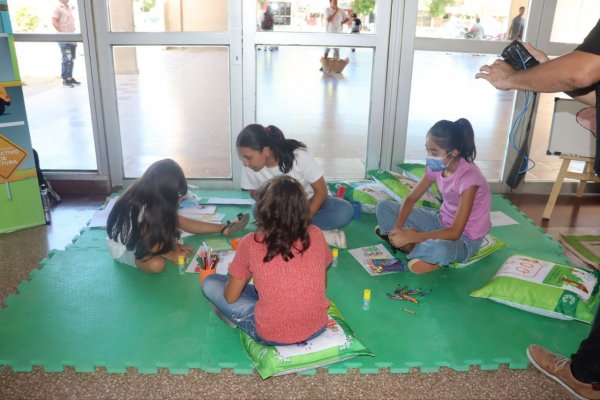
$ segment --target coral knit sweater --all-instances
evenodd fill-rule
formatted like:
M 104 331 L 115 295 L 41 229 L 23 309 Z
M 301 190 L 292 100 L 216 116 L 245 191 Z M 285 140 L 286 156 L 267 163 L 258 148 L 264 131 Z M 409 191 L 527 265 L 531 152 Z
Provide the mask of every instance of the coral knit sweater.
M 254 233 L 249 233 L 241 240 L 235 257 L 229 267 L 229 275 L 247 282 L 252 278 L 259 295 L 255 308 L 255 317 L 257 332 L 265 340 L 282 343 L 296 343 L 304 340 L 326 325 L 328 319 L 327 310 L 329 302 L 326 296 L 326 270 L 332 259 L 331 251 L 318 227 L 311 225 L 308 229 L 310 240 L 310 247 L 302 254 L 293 250 L 294 257 L 286 262 L 279 255 L 264 264 L 263 259 L 266 254 L 266 244 L 256 242 Z M 255 235 L 260 239 L 262 234 L 259 232 Z

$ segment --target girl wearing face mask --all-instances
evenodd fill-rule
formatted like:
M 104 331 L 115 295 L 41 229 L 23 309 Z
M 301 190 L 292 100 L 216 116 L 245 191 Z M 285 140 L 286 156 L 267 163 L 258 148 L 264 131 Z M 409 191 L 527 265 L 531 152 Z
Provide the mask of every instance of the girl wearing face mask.
M 491 194 L 486 179 L 474 161 L 476 154 L 473 128 L 468 120 L 462 118 L 454 122 L 442 120 L 433 125 L 426 137 L 426 146 L 427 154 L 425 175 L 402 203 L 383 201 L 379 203 L 376 209 L 376 215 L 379 226 L 375 229 L 377 234 L 396 248 L 407 253 L 408 267 L 412 272 L 420 274 L 430 272 L 453 262 L 464 262 L 477 253 L 491 226 L 490 218 Z M 444 201 L 438 211 L 415 207 L 415 203 L 430 187 L 436 182 Z

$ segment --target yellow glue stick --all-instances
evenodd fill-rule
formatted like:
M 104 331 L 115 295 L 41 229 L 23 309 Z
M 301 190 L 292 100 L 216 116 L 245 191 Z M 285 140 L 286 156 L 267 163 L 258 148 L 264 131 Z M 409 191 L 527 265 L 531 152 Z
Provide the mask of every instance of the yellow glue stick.
M 363 310 L 369 310 L 370 307 L 371 291 L 370 289 L 364 289 L 363 298 L 363 307 L 362 305 Z
M 185 258 L 183 255 L 179 255 L 177 259 L 178 260 L 179 274 L 184 274 L 186 270 L 185 262 Z
M 338 248 L 333 248 L 332 250 L 332 254 L 333 258 L 332 263 L 331 262 L 332 267 L 336 267 L 338 266 L 338 262 L 339 250 Z

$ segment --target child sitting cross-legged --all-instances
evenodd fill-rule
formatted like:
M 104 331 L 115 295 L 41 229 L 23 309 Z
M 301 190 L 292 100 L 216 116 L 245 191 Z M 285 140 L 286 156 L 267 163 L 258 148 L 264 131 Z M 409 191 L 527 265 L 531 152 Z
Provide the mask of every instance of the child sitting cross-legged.
M 426 173 L 402 203 L 383 201 L 376 206 L 376 217 L 379 225 L 375 233 L 395 247 L 407 253 L 408 267 L 412 272 L 420 274 L 432 271 L 455 262 L 465 262 L 479 251 L 484 238 L 491 228 L 490 218 L 491 194 L 486 178 L 474 162 L 476 151 L 473 128 L 468 120 L 462 118 L 456 121 L 441 120 L 434 124 L 426 136 Z M 415 207 L 415 203 L 428 189 L 435 182 L 444 200 L 439 212 Z
M 236 255 L 229 267 L 229 278 L 222 275 L 213 275 L 206 278 L 202 288 L 205 295 L 212 303 L 215 313 L 231 326 L 241 328 L 259 343 L 270 345 L 282 345 L 298 343 L 316 337 L 325 330 L 328 320 L 327 313 L 329 302 L 326 296 L 326 270 L 332 259 L 331 252 L 320 229 L 310 223 L 309 202 L 302 186 L 296 179 L 286 175 L 280 175 L 267 182 L 257 190 L 256 219 L 257 231 L 246 235 L 239 243 Z M 252 277 L 253 284 L 248 283 Z

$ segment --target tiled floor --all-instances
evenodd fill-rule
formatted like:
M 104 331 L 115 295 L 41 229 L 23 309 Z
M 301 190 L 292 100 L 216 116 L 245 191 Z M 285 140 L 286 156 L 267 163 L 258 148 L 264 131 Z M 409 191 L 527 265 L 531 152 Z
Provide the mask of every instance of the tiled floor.
M 228 52 L 224 47 L 194 48 L 177 48 L 139 47 L 138 52 L 139 75 L 120 74 L 116 76 L 125 176 L 138 177 L 152 161 L 171 156 L 182 165 L 188 177 L 225 177 L 231 175 L 228 63 Z M 278 51 L 257 51 L 257 122 L 279 125 L 286 135 L 305 142 L 322 164 L 326 177 L 364 177 L 372 74 L 373 51 L 369 49 L 342 49 L 342 57 L 347 56 L 351 59 L 342 75 L 330 76 L 318 71 L 322 49 L 314 47 L 280 46 Z M 507 141 L 507 134 L 514 95 L 510 92 L 497 91 L 485 82 L 474 80 L 474 73 L 483 64 L 492 61 L 495 56 L 425 52 L 415 54 L 406 154 L 406 160 L 423 160 L 424 134 L 437 119 L 468 117 L 474 124 L 478 154 L 477 162 L 489 179 L 498 179 Z M 64 88 L 57 79 L 37 84 L 35 77 L 23 77 L 33 83 L 24 87 L 33 143 L 37 149 L 44 169 L 94 169 L 96 165 L 87 85 L 84 78 L 82 87 Z M 536 126 L 532 155 L 537 164 L 526 179 L 554 180 L 560 163 L 557 157 L 545 156 L 552 111 L 552 99 L 550 95 L 540 101 L 540 117 Z

